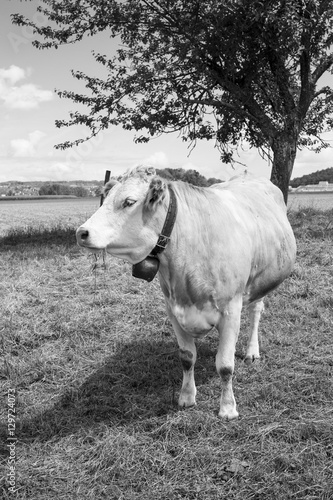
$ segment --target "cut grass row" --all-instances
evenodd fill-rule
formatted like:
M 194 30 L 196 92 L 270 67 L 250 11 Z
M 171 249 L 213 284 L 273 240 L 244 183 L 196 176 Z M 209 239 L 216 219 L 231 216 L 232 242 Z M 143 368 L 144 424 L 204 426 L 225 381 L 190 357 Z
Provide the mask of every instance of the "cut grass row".
M 333 362 L 332 346 L 333 308 L 333 212 L 304 210 L 290 214 L 298 242 L 298 259 L 292 275 L 277 291 L 268 297 L 261 325 L 261 362 L 248 368 L 242 358 L 245 349 L 247 318 L 245 313 L 237 353 L 234 387 L 241 417 L 237 422 L 222 423 L 217 415 L 220 387 L 214 364 L 217 340 L 214 332 L 198 343 L 197 371 L 198 406 L 182 412 L 175 405 L 182 377 L 173 330 L 166 317 L 163 300 L 157 281 L 150 284 L 132 278 L 129 264 L 109 258 L 92 272 L 92 262 L 75 247 L 74 229 L 62 226 L 18 229 L 7 234 L 1 241 L 1 284 L 2 310 L 0 332 L 3 364 L 0 373 L 2 389 L 0 454 L 3 458 L 2 498 L 35 499 L 122 499 L 126 500 L 227 499 L 318 499 L 327 500 L 333 498 L 333 398 L 332 384 Z M 8 436 L 6 398 L 8 389 L 16 387 L 17 482 L 18 494 L 9 493 L 6 478 L 8 450 L 5 444 Z
M 29 225 L 22 227 L 17 227 L 7 230 L 2 239 L 2 246 L 7 248 L 14 247 L 18 245 L 61 245 L 67 248 L 76 244 L 75 229 L 73 225 L 65 226 L 63 223 L 59 222 L 49 226 L 44 224 L 36 225 Z

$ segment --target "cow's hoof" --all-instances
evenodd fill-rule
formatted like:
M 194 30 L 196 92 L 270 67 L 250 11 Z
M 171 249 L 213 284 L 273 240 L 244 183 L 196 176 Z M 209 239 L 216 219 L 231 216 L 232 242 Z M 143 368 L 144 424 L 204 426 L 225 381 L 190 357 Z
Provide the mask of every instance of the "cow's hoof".
M 183 409 L 190 408 L 196 406 L 196 401 L 192 401 L 180 402 L 178 400 L 178 404 L 179 408 Z
M 218 415 L 222 420 L 226 422 L 237 419 L 239 417 L 239 413 L 235 410 L 231 411 L 230 410 L 228 411 L 220 410 Z
M 180 397 L 178 401 L 178 406 L 183 409 L 185 408 L 189 408 L 195 406 L 196 406 L 196 402 L 195 398 L 187 396 L 188 397 Z
M 254 363 L 258 363 L 260 359 L 260 356 L 258 355 L 247 355 L 244 360 L 244 363 L 249 366 L 250 365 Z

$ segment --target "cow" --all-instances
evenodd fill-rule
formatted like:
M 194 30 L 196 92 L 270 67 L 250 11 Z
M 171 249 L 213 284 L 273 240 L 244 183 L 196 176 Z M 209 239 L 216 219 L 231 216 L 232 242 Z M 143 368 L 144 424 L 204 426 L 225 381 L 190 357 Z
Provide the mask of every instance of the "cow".
M 232 420 L 238 416 L 232 385 L 236 344 L 239 332 L 242 306 L 248 306 L 250 319 L 250 332 L 246 350 L 245 361 L 249 364 L 259 358 L 258 327 L 263 305 L 263 298 L 288 277 L 292 270 L 296 254 L 296 243 L 286 212 L 286 208 L 281 191 L 267 179 L 253 177 L 248 174 L 205 188 L 197 187 L 180 181 L 170 182 L 156 175 L 155 170 L 148 166 L 139 166 L 129 171 L 118 181 L 112 179 L 105 187 L 105 202 L 76 232 L 77 241 L 80 246 L 95 252 L 103 250 L 118 258 L 124 259 L 133 265 L 133 275 L 150 281 L 157 272 L 160 284 L 165 299 L 166 309 L 178 342 L 179 354 L 183 369 L 183 380 L 178 402 L 181 408 L 196 405 L 196 389 L 194 377 L 194 367 L 196 360 L 195 340 L 200 338 L 215 327 L 219 333 L 219 342 L 216 358 L 216 369 L 221 379 L 222 392 L 220 401 L 219 416 L 225 420 Z

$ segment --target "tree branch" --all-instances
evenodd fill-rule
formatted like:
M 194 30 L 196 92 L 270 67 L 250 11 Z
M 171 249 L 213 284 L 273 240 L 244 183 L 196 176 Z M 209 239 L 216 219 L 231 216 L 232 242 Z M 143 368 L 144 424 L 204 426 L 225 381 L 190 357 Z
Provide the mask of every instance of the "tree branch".
M 317 67 L 312 73 L 311 77 L 313 82 L 316 83 L 319 79 L 333 64 L 333 53 L 331 53 L 331 54 L 323 58 L 322 59 Z
M 314 98 L 316 98 L 320 95 L 325 94 L 327 96 L 329 94 L 333 95 L 333 89 L 332 91 L 331 87 L 325 86 L 319 90 L 314 94 Z
M 245 118 L 253 120 L 253 116 L 249 113 L 237 106 L 236 106 L 229 102 L 224 100 L 219 100 L 203 98 L 198 99 L 194 98 L 190 99 L 191 98 L 183 98 L 183 101 L 189 104 L 197 104 L 205 106 L 211 106 L 221 110 L 222 108 L 226 108 Z
M 269 45 L 270 41 L 266 41 L 266 52 L 268 61 L 273 77 L 276 82 L 281 100 L 286 113 L 292 113 L 295 109 L 296 105 L 292 94 L 289 87 L 290 72 L 286 69 L 285 63 L 277 52 L 277 50 L 275 50 Z

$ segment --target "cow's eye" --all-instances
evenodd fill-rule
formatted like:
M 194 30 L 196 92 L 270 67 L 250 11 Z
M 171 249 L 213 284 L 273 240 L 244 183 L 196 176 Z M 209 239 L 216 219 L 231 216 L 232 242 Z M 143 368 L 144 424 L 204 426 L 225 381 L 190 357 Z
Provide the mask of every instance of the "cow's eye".
M 130 198 L 128 198 L 123 202 L 123 206 L 124 208 L 133 206 L 136 202 L 137 201 Z

